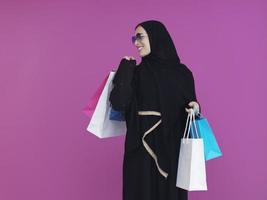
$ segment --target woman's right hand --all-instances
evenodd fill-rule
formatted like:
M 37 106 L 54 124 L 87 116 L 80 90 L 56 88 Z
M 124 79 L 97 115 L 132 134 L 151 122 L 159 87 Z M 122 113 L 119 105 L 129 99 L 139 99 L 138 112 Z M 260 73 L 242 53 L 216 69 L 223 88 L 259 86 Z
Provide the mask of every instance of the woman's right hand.
M 128 62 L 127 67 L 128 65 L 129 64 L 132 66 L 136 67 L 137 65 L 136 66 L 136 61 L 134 57 L 132 56 L 124 56 L 121 61 L 122 63 L 123 61 L 124 60 L 127 64 Z
M 132 56 L 126 56 L 122 57 L 128 60 L 134 60 L 136 59 Z

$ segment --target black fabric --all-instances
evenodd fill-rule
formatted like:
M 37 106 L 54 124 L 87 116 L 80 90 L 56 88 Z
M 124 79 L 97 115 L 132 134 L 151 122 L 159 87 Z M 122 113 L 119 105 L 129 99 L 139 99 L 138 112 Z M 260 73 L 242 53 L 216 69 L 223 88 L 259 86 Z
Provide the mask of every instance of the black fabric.
M 114 86 L 110 95 L 110 102 L 115 110 L 123 111 L 125 115 L 127 130 L 124 148 L 123 179 L 123 200 L 143 199 L 150 200 L 187 200 L 187 191 L 176 187 L 176 178 L 178 159 L 179 155 L 180 141 L 184 130 L 187 113 L 185 109 L 190 101 L 197 101 L 194 82 L 193 74 L 185 65 L 181 63 L 172 40 L 167 30 L 163 24 L 157 21 L 151 20 L 139 24 L 145 29 L 148 35 L 151 49 L 151 53 L 143 58 L 140 64 L 136 66 L 136 61 L 132 60 L 122 59 L 115 76 L 113 80 Z M 157 170 L 155 162 L 144 148 L 142 142 L 141 138 L 145 130 L 151 127 L 159 118 L 155 116 L 140 116 L 136 113 L 140 110 L 153 110 L 161 112 L 162 123 L 145 139 L 155 152 L 158 158 L 158 162 L 162 169 L 169 174 L 166 180 Z

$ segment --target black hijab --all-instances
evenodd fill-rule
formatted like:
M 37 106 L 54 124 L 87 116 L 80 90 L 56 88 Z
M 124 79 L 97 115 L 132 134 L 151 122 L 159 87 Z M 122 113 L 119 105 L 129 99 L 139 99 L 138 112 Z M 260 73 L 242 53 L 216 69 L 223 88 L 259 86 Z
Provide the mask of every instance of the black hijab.
M 159 164 L 168 173 L 170 165 L 170 159 L 174 159 L 172 157 L 171 142 L 176 141 L 178 150 L 186 116 L 185 108 L 190 101 L 196 100 L 193 77 L 191 72 L 185 65 L 180 62 L 180 59 L 177 54 L 175 46 L 165 26 L 161 22 L 154 20 L 149 20 L 138 24 L 135 28 L 142 26 L 147 32 L 149 40 L 151 53 L 143 57 L 141 62 L 138 67 L 147 67 L 153 76 L 155 80 L 158 91 L 161 112 L 163 131 L 158 138 L 156 153 L 158 157 Z
M 142 26 L 146 31 L 148 35 L 151 50 L 150 54 L 144 57 L 142 57 L 142 62 L 150 62 L 148 63 L 155 65 L 153 66 L 166 67 L 175 67 L 180 64 L 180 60 L 177 54 L 176 49 L 170 35 L 167 30 L 166 28 L 161 22 L 153 20 L 149 20 L 138 24 L 135 28 L 135 30 L 138 26 Z

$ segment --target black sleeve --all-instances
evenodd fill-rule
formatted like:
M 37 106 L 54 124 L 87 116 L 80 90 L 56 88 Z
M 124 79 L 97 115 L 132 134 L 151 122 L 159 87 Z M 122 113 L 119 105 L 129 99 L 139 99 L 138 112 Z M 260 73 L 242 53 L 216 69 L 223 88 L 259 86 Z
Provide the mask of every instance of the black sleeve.
M 136 67 L 136 60 L 128 60 L 125 58 L 123 58 L 120 63 L 112 82 L 113 83 L 113 87 L 110 94 L 109 100 L 114 110 L 124 112 L 128 109 L 127 108 L 131 101 L 133 93 L 132 81 Z
M 197 99 L 195 87 L 195 83 L 193 74 L 189 69 L 188 73 L 186 73 L 185 77 L 186 82 L 185 85 L 186 83 L 185 91 L 186 103 L 187 107 L 188 105 L 191 101 L 196 101 L 198 103 L 199 107 L 199 111 L 201 114 L 201 108 L 200 104 Z

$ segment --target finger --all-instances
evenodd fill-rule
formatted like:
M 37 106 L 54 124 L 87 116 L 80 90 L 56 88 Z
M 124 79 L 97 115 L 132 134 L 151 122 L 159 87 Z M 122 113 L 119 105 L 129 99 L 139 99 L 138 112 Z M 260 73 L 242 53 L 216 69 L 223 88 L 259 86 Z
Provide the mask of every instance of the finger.
M 190 109 L 185 108 L 186 112 L 190 113 L 192 110 Z
M 123 58 L 128 59 L 126 60 L 130 60 L 129 56 L 124 56 Z
M 188 105 L 192 106 L 199 107 L 198 103 L 194 101 L 193 101 L 188 104 Z
M 191 107 L 193 107 L 195 104 L 195 102 L 191 101 L 188 105 Z
M 188 114 L 194 113 L 194 110 L 191 108 L 187 109 L 186 107 L 185 109 Z

